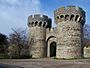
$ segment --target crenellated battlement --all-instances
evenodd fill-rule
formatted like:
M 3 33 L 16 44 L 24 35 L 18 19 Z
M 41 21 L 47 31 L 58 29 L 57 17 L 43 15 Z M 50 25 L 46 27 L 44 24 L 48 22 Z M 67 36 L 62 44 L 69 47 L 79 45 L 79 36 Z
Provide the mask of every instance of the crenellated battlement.
M 85 19 L 85 12 L 82 8 L 73 6 L 67 6 L 69 7 L 64 7 L 58 8 L 58 9 L 54 11 L 54 15 L 56 23 L 69 20 L 70 21 L 83 22 L 84 25 Z
M 65 7 L 61 7 L 56 10 L 55 9 L 55 13 L 58 13 L 59 11 L 59 14 L 72 14 L 70 13 L 74 14 L 78 14 L 83 15 L 85 12 L 82 8 L 74 6 L 69 6 Z
M 33 27 L 38 26 L 42 27 L 46 27 L 52 22 L 50 21 L 51 19 L 47 17 L 49 16 L 44 15 L 36 14 L 34 15 L 30 15 L 28 18 L 28 26 Z
M 30 14 L 29 19 L 36 18 L 41 18 L 48 19 L 48 16 L 44 15 L 36 14 L 32 15 L 31 16 Z

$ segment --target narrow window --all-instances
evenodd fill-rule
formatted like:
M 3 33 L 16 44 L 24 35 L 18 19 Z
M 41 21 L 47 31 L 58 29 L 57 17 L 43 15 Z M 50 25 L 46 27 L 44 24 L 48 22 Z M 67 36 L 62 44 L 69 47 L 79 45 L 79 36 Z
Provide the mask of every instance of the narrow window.
M 45 27 L 46 22 L 44 22 L 43 27 Z
M 60 17 L 61 22 L 62 21 L 64 20 L 64 16 L 62 14 Z
M 78 20 L 79 16 L 80 15 L 76 15 L 75 20 L 76 22 Z
M 57 19 L 59 19 L 59 16 L 57 16 Z
M 81 21 L 82 17 L 80 17 L 79 20 L 80 23 Z
M 34 24 L 34 22 L 31 23 Z
M 35 27 L 38 23 L 38 22 L 37 20 L 35 23 Z
M 69 20 L 69 15 L 65 15 L 65 20 Z
M 65 16 L 61 15 L 60 18 L 63 18 Z
M 34 22 L 33 21 L 31 25 L 34 26 Z
M 40 22 L 39 25 L 40 27 L 42 24 L 42 22 Z

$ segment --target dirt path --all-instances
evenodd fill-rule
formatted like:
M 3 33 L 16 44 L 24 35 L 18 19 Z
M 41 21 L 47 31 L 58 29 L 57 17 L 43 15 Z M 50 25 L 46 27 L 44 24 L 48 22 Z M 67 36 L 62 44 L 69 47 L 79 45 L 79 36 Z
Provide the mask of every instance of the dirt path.
M 4 59 L 0 60 L 0 65 L 3 66 L 4 66 L 4 67 L 0 67 L 0 68 L 90 68 L 90 59 L 86 59 L 72 60 L 62 60 L 50 59 L 47 58 L 43 59 L 14 59 L 12 60 L 8 59 Z M 14 65 L 14 66 L 13 67 L 13 65 Z M 7 67 L 5 67 L 5 66 L 6 66 Z

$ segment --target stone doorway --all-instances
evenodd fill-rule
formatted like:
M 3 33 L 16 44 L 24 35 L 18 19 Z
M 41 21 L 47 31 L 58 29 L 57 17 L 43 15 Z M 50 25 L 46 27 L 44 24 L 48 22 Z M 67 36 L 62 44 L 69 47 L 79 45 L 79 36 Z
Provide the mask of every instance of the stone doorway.
M 51 36 L 47 37 L 47 44 L 46 42 L 47 48 L 46 46 L 47 51 L 46 54 L 47 52 L 47 57 L 52 57 L 56 56 L 56 37 L 54 36 Z
M 51 42 L 50 45 L 50 57 L 55 57 L 56 55 L 56 42 Z

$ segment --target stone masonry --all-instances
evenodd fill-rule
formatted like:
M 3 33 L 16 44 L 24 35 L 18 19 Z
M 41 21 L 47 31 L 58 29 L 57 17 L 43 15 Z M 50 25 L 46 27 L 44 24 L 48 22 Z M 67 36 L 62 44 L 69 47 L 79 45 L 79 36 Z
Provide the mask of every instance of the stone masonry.
M 29 32 L 31 33 L 29 33 L 30 39 L 29 37 L 30 45 L 30 54 L 32 57 L 33 58 L 51 57 L 53 57 L 53 56 L 57 58 L 67 58 L 65 59 L 74 58 L 82 58 L 83 56 L 83 28 L 85 21 L 85 13 L 83 9 L 79 7 L 78 8 L 74 6 L 68 6 L 67 8 L 63 7 L 59 8 L 56 10 L 54 12 L 55 23 L 57 24 L 57 27 L 53 29 L 52 30 L 51 23 L 51 19 L 44 15 L 41 15 L 37 14 L 29 16 L 28 19 Z M 53 54 L 54 53 L 56 54 Z
M 80 8 L 76 9 L 76 7 L 74 6 L 68 6 L 67 9 L 64 7 L 58 8 L 60 9 L 55 10 L 55 14 L 54 12 L 55 16 L 55 20 L 57 25 L 57 46 L 56 57 L 59 58 L 81 58 L 82 56 L 82 50 L 83 46 L 82 42 L 83 40 L 83 26 L 85 22 L 85 12 Z
M 32 57 L 33 58 L 41 58 L 46 56 L 46 51 L 45 53 L 46 48 L 45 50 L 46 46 L 46 42 L 45 44 L 46 36 L 46 29 L 48 25 L 49 20 L 50 20 L 47 16 L 43 15 L 35 14 L 37 15 L 33 15 L 32 17 L 32 15 L 28 17 L 28 25 L 30 28 L 30 39 L 29 37 L 30 43 L 30 54 Z

